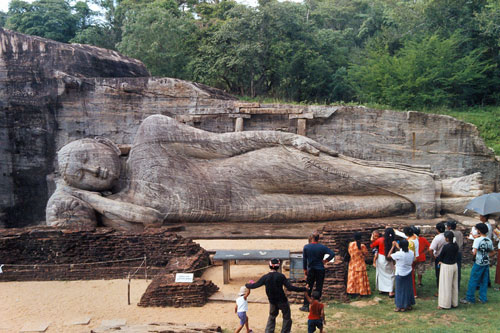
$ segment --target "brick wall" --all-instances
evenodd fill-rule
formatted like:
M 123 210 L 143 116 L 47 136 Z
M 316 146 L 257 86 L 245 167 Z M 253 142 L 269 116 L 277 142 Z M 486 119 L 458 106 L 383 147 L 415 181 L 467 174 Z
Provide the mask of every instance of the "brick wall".
M 209 262 L 209 254 L 196 243 L 189 239 L 184 238 L 164 229 L 150 229 L 140 234 L 135 234 L 120 232 L 107 228 L 98 228 L 92 231 L 80 231 L 64 230 L 48 227 L 32 227 L 20 229 L 0 229 L 0 265 L 4 265 L 3 272 L 0 276 L 0 281 L 65 280 L 107 279 L 124 278 L 137 271 L 135 278 L 144 278 L 146 271 L 150 278 L 163 270 L 167 272 L 188 271 L 197 270 L 195 274 L 201 275 L 199 268 L 206 267 Z M 145 268 L 144 257 L 146 258 L 147 271 Z
M 179 307 L 203 306 L 207 302 L 209 297 L 219 289 L 212 281 L 204 280 L 196 277 L 192 283 L 175 283 L 175 274 L 170 274 L 166 271 L 164 271 L 157 275 L 157 276 L 148 287 L 142 296 L 138 305 L 144 307 L 157 306 L 164 307 L 168 306 Z

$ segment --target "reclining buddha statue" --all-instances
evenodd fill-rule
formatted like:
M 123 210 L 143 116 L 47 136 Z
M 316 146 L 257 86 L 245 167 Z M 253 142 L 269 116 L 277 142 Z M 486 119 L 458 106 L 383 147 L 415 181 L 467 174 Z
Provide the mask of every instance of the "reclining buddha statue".
M 481 175 L 477 173 L 459 178 L 441 180 L 427 167 L 385 162 L 366 161 L 341 155 L 314 140 L 296 134 L 274 131 L 255 131 L 224 133 L 220 134 L 204 131 L 179 122 L 167 116 L 153 115 L 144 120 L 139 128 L 129 154 L 125 173 L 126 185 L 113 193 L 114 186 L 120 175 L 120 151 L 111 141 L 103 138 L 76 140 L 62 147 L 58 153 L 58 166 L 61 177 L 55 192 L 48 201 L 46 212 L 47 225 L 80 228 L 92 228 L 99 224 L 125 230 L 141 230 L 146 226 L 157 226 L 173 222 L 297 222 L 391 216 L 414 212 L 420 218 L 433 218 L 452 201 L 454 207 L 463 200 L 463 207 L 469 199 L 483 193 Z

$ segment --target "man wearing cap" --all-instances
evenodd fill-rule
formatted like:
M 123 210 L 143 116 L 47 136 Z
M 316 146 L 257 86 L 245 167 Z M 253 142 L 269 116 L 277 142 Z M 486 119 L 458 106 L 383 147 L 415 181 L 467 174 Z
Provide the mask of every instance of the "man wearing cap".
M 281 333 L 290 333 L 292 324 L 290 307 L 286 296 L 283 289 L 283 285 L 290 291 L 303 292 L 307 290 L 305 287 L 299 287 L 293 286 L 285 276 L 285 275 L 277 271 L 280 269 L 280 260 L 275 258 L 269 262 L 270 272 L 261 277 L 256 283 L 247 283 L 245 286 L 249 289 L 254 289 L 259 287 L 265 285 L 267 295 L 270 305 L 269 315 L 265 331 L 267 333 L 274 333 L 276 318 L 278 315 L 280 309 L 283 317 L 283 321 Z
M 335 253 L 327 247 L 319 243 L 319 238 L 320 236 L 318 232 L 315 232 L 309 236 L 309 244 L 305 245 L 303 249 L 303 261 L 304 273 L 306 276 L 307 283 L 309 287 L 308 294 L 310 297 L 314 286 L 319 293 L 319 297 L 321 297 L 325 275 L 325 269 L 324 264 L 332 260 L 335 255 Z M 304 305 L 299 309 L 302 311 L 309 312 L 309 303 L 306 297 L 304 300 Z M 325 253 L 329 256 L 325 260 Z

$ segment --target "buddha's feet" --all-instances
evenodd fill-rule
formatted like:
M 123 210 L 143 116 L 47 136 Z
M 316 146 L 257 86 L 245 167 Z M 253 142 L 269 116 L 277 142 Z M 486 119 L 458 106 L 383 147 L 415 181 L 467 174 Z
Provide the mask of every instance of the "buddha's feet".
M 484 194 L 484 190 L 481 173 L 478 172 L 476 173 L 461 177 L 442 180 L 442 190 L 441 197 L 446 198 L 475 197 Z
M 441 208 L 442 212 L 449 213 L 463 214 L 466 206 L 470 201 L 471 199 L 480 195 L 484 194 L 484 189 L 482 181 L 482 176 L 480 172 L 461 177 L 448 179 L 442 181 Z

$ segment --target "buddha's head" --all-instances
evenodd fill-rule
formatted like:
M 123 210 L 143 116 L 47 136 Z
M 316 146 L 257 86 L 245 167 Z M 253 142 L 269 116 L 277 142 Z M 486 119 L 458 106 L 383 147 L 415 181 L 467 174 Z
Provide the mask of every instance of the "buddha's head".
M 79 189 L 93 191 L 99 191 L 110 190 L 120 175 L 120 151 L 117 146 L 109 140 L 102 138 L 94 139 L 82 139 L 71 142 L 59 150 L 58 155 L 58 161 L 59 171 L 67 184 Z

